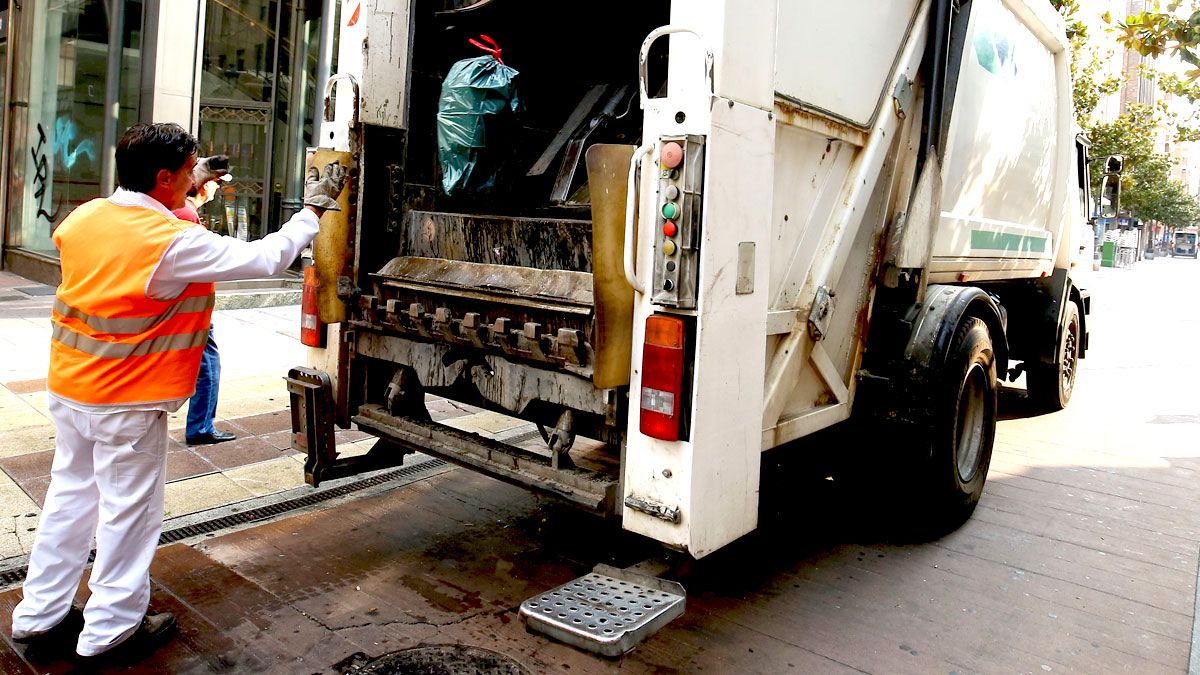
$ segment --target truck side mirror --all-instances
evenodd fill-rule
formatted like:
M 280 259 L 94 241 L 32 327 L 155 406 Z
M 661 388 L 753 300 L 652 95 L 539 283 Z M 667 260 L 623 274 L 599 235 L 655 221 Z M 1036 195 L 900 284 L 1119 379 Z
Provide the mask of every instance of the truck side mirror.
M 1108 218 L 1115 218 L 1119 212 L 1120 206 L 1120 188 L 1121 178 L 1119 174 L 1108 174 L 1106 173 L 1103 178 L 1101 190 L 1100 209 L 1100 216 Z
M 1116 218 L 1120 210 L 1120 186 L 1124 160 L 1123 155 L 1110 155 L 1103 158 L 1103 176 L 1100 191 L 1098 209 L 1098 215 L 1107 218 Z

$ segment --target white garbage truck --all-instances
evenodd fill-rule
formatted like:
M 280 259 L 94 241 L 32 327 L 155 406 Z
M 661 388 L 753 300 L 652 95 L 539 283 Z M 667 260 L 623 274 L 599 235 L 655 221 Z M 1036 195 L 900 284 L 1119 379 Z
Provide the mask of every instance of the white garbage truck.
M 343 0 L 338 72 L 330 81 L 315 162 L 344 161 L 353 175 L 341 214 L 328 214 L 316 246 L 304 318 L 311 360 L 289 374 L 296 448 L 307 453 L 309 483 L 393 465 L 417 450 L 621 520 L 622 527 L 699 559 L 757 528 L 764 451 L 786 452 L 805 436 L 840 423 L 886 430 L 874 451 L 894 454 L 928 518 L 953 526 L 969 517 L 983 490 L 993 446 L 1000 382 L 1025 376 L 1030 398 L 1052 411 L 1068 404 L 1088 342 L 1089 297 L 1076 272 L 1091 267 L 1088 145 L 1073 125 L 1069 49 L 1062 20 L 1046 0 L 673 0 L 584 3 L 529 0 Z M 438 141 L 448 73 L 460 60 L 481 55 L 472 39 L 513 69 L 513 95 L 486 124 L 486 142 L 472 150 L 478 185 L 448 192 Z M 545 433 L 540 450 L 463 431 L 431 420 L 426 393 L 532 421 Z M 380 438 L 366 456 L 339 457 L 332 438 L 336 426 L 355 426 Z M 815 449 L 830 454 L 860 452 L 840 445 Z

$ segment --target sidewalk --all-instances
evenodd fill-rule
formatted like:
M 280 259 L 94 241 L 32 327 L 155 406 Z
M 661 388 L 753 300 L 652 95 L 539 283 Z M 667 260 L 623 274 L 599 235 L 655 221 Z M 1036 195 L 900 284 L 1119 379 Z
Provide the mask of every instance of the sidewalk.
M 238 440 L 216 445 L 188 447 L 182 443 L 187 404 L 168 419 L 171 438 L 166 467 L 165 517 L 172 518 L 303 486 L 303 455 L 291 451 L 287 390 L 283 378 L 289 368 L 305 363 L 305 348 L 298 342 L 299 306 L 291 305 L 267 308 L 218 310 L 212 319 L 221 349 L 222 371 L 217 428 L 238 434 Z M 29 553 L 48 483 L 56 434 L 47 409 L 46 378 L 49 354 L 49 313 L 55 289 L 0 271 L 0 554 L 0 560 Z M 342 430 L 336 435 L 340 451 L 364 452 L 371 442 L 365 433 Z M 222 296 L 234 298 L 246 291 L 235 289 Z

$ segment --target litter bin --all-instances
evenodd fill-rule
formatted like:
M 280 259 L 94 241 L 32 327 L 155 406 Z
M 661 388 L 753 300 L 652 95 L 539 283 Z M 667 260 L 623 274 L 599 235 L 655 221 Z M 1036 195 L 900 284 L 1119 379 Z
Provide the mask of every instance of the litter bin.
M 1106 241 L 1102 243 L 1101 258 L 1101 266 L 1106 267 L 1114 267 L 1116 261 L 1117 247 L 1115 242 L 1111 241 Z

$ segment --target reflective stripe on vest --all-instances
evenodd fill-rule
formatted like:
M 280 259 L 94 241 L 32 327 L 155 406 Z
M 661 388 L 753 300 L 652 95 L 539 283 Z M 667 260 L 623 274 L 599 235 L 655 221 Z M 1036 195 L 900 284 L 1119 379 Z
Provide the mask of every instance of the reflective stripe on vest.
M 53 306 L 54 311 L 65 317 L 76 319 L 86 325 L 94 331 L 112 334 L 134 334 L 148 331 L 156 325 L 180 313 L 194 313 L 212 309 L 215 305 L 215 299 L 212 295 L 187 298 L 173 305 L 164 313 L 156 317 L 136 318 L 108 318 L 92 316 L 69 306 L 60 299 L 56 299 Z
M 120 206 L 99 198 L 77 208 L 55 230 L 53 238 L 60 251 L 62 278 L 52 313 L 51 356 L 48 389 L 58 395 L 84 404 L 117 405 L 177 400 L 192 395 L 214 305 L 213 284 L 189 284 L 178 298 L 163 301 L 147 297 L 146 288 L 172 241 L 193 225 L 147 208 Z
M 75 332 L 59 324 L 55 324 L 52 330 L 52 338 L 66 346 L 100 358 L 117 359 L 168 351 L 188 349 L 203 345 L 207 341 L 208 329 L 190 334 L 163 335 L 149 340 L 137 343 L 125 343 L 96 340 Z

